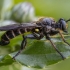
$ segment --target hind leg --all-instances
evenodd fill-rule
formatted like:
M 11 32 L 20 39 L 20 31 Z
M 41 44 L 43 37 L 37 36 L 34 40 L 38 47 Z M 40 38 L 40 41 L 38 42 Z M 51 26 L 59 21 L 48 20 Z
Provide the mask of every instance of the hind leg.
M 15 57 L 19 55 L 25 47 L 27 43 L 27 38 L 32 39 L 36 39 L 31 33 L 30 35 L 24 36 L 23 37 L 23 38 L 20 49 L 13 58 L 14 60 L 15 58 Z

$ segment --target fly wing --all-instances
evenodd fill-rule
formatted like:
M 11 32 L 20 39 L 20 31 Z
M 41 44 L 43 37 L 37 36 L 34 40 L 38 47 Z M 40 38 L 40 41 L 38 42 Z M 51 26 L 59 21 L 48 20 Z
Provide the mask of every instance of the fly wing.
M 22 28 L 24 28 L 27 27 L 25 28 L 32 27 L 40 27 L 36 24 L 30 23 L 23 23 L 19 26 Z
M 11 24 L 13 25 L 9 25 L 0 27 L 0 31 L 6 31 L 18 28 L 19 26 L 19 24 Z
M 21 24 L 15 24 L 4 26 L 0 27 L 0 31 L 6 31 L 15 29 L 22 28 L 29 28 L 40 27 L 35 24 L 29 23 L 23 23 Z

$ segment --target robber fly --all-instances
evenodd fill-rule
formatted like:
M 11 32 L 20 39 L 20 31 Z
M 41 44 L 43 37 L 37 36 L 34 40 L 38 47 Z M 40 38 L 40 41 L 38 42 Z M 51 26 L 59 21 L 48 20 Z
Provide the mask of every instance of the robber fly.
M 59 33 L 63 41 L 70 46 L 70 44 L 67 42 L 66 41 L 63 36 L 62 33 L 62 32 L 66 32 L 67 34 L 67 26 L 66 26 L 68 21 L 70 21 L 70 19 L 66 20 L 65 20 L 62 18 L 60 18 L 57 22 L 52 18 L 47 18 L 43 17 L 45 18 L 41 18 L 37 21 L 30 23 L 15 24 L 5 26 L 1 27 L 0 26 L 0 31 L 6 31 L 1 37 L 0 45 L 4 46 L 5 45 L 9 44 L 10 43 L 10 39 L 11 39 L 21 34 L 22 34 L 23 39 L 21 45 L 20 49 L 17 53 L 13 58 L 14 60 L 16 56 L 18 56 L 25 47 L 27 43 L 27 38 L 32 39 L 36 39 L 40 40 L 41 39 L 45 36 L 46 39 L 49 40 L 53 48 L 59 53 L 62 58 L 62 59 L 66 59 L 65 58 L 62 54 L 56 47 L 54 43 L 52 41 L 50 37 L 51 36 L 55 35 Z M 26 32 L 30 32 L 32 33 L 26 36 L 24 36 L 24 32 L 25 34 Z

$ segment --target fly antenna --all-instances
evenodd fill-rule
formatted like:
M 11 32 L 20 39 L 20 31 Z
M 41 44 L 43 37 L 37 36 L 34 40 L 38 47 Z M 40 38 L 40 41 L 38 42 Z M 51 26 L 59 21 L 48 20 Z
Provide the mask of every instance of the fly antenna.
M 66 22 L 70 21 L 70 19 L 69 19 L 67 20 L 66 21 Z

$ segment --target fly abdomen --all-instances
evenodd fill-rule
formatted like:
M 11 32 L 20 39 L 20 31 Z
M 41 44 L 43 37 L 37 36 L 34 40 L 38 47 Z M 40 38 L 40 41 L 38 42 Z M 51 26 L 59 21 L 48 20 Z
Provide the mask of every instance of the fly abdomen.
M 10 42 L 6 34 L 2 34 L 4 35 L 1 37 L 0 45 L 3 45 L 1 46 L 9 44 Z
M 0 43 L 0 45 L 6 45 L 10 43 L 10 39 L 14 38 L 15 36 L 14 32 L 12 31 L 14 30 L 10 30 L 8 31 L 2 35 Z
M 10 43 L 10 39 L 11 39 L 17 36 L 26 32 L 29 32 L 30 30 L 25 28 L 23 29 L 18 29 L 10 30 L 3 34 L 1 38 L 0 45 L 6 45 Z

